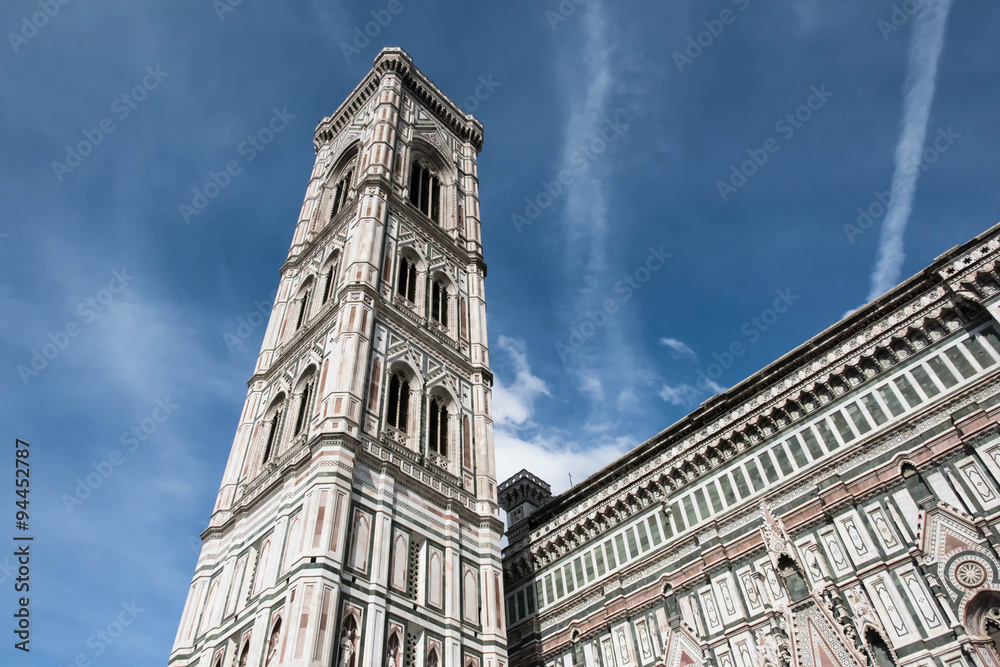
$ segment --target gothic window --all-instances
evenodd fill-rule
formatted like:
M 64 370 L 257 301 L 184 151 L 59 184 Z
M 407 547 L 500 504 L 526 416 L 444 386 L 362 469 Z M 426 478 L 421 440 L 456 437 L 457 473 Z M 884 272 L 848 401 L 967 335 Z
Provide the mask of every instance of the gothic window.
M 397 290 L 398 294 L 410 301 L 415 303 L 416 299 L 416 290 L 417 272 L 415 263 L 407 257 L 401 257 L 399 264 L 398 271 Z
M 337 272 L 338 265 L 339 253 L 335 252 L 327 263 L 327 270 L 321 279 L 322 284 L 320 305 L 325 305 L 332 295 L 333 287 L 333 281 Z
M 293 436 L 297 436 L 302 431 L 304 426 L 308 423 L 309 411 L 312 389 L 312 381 L 305 384 L 300 397 Z
M 274 624 L 268 642 L 265 653 L 265 658 L 264 667 L 269 667 L 277 664 L 277 658 L 278 646 L 280 638 L 281 624 L 281 620 L 279 617 Z
M 222 656 L 219 656 L 216 660 L 213 666 L 214 667 L 222 667 Z
M 434 320 L 446 327 L 448 326 L 448 294 L 444 283 L 437 280 L 433 280 L 431 286 L 431 315 Z
M 386 667 L 400 667 L 400 642 L 398 632 L 394 632 L 391 636 L 388 643 L 388 647 L 386 659 Z
M 342 627 L 339 649 L 339 656 L 338 667 L 355 667 L 356 661 L 356 655 L 357 623 L 353 615 L 348 615 Z
M 300 293 L 298 300 L 299 307 L 296 321 L 295 330 L 297 331 L 308 319 L 312 299 L 313 287 L 311 278 L 306 281 L 304 289 Z
M 439 659 L 438 654 L 436 649 L 432 648 L 429 652 L 427 658 L 427 667 L 439 667 Z
M 261 464 L 267 463 L 273 454 L 277 452 L 280 444 L 280 435 L 284 410 L 282 406 L 284 399 L 284 395 L 279 395 L 272 405 L 270 411 L 270 416 L 265 419 L 265 426 L 266 438 L 261 459 Z
M 896 667 L 890 650 L 879 633 L 868 627 L 865 636 L 867 644 L 867 649 L 871 659 L 870 663 L 878 667 Z
M 429 449 L 442 456 L 447 456 L 448 424 L 448 412 L 445 404 L 436 397 L 430 400 L 429 414 Z
M 466 415 L 463 419 L 463 429 L 462 433 L 463 449 L 463 465 L 467 470 L 472 470 L 473 466 L 473 462 L 471 442 L 471 431 L 469 418 Z
M 411 168 L 409 195 L 410 202 L 435 222 L 439 222 L 440 194 L 440 184 L 437 176 L 431 173 L 427 166 L 418 161 L 414 161 Z
M 387 405 L 387 420 L 390 425 L 404 432 L 407 432 L 407 423 L 409 403 L 409 382 L 402 372 L 395 372 L 391 377 L 389 385 L 389 393 Z
M 341 209 L 349 198 L 350 189 L 353 184 L 352 180 L 353 176 L 353 164 L 349 164 L 344 170 L 340 179 L 334 188 L 334 195 L 330 218 L 333 219 Z
M 242 652 L 241 652 L 238 664 L 238 667 L 247 667 L 248 663 L 249 651 L 249 641 L 246 641 L 244 644 Z

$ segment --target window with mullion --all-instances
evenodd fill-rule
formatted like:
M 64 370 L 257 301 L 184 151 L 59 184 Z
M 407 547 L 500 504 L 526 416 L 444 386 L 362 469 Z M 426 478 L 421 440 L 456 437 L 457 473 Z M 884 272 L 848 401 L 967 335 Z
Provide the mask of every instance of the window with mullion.
M 442 325 L 447 327 L 448 321 L 448 296 L 447 291 L 443 284 L 437 281 L 432 281 L 431 315 L 433 319 Z
M 448 415 L 446 407 L 436 399 L 432 399 L 430 403 L 429 413 L 429 449 L 442 456 L 447 456 Z
M 389 387 L 389 394 L 387 404 L 387 422 L 392 426 L 404 432 L 407 432 L 407 425 L 409 394 L 409 382 L 402 374 L 397 372 L 392 375 Z

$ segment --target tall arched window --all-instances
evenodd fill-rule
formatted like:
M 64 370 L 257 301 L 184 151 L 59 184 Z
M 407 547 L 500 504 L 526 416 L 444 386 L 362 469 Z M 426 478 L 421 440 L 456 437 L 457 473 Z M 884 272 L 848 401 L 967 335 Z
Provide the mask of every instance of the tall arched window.
M 296 332 L 308 319 L 309 311 L 311 305 L 313 289 L 312 280 L 310 277 L 306 283 L 305 289 L 300 293 L 299 302 L 299 308 L 295 328 Z
M 868 627 L 865 634 L 865 639 L 867 643 L 867 648 L 870 655 L 877 667 L 895 667 L 895 661 L 893 660 L 892 653 L 879 633 Z
M 472 470 L 473 466 L 471 440 L 471 431 L 469 418 L 466 415 L 463 419 L 463 430 L 462 434 L 463 444 L 463 464 L 466 469 Z
M 241 651 L 238 667 L 247 667 L 248 662 L 249 650 L 249 639 L 244 644 L 242 652 Z
M 438 178 L 424 165 L 418 161 L 414 161 L 411 168 L 409 194 L 410 202 L 437 223 L 439 220 L 440 198 L 440 186 Z
M 265 656 L 265 667 L 269 667 L 274 664 L 277 664 L 277 660 L 278 646 L 280 637 L 281 625 L 281 620 L 279 617 L 273 625 L 266 649 Z
M 302 430 L 304 425 L 307 423 L 309 410 L 312 386 L 312 382 L 308 382 L 304 387 L 300 398 L 297 416 L 293 436 L 297 436 Z
M 342 173 L 342 176 L 334 188 L 334 195 L 330 218 L 333 219 L 341 209 L 349 198 L 349 195 L 352 184 L 353 172 L 353 164 L 347 167 Z
M 442 456 L 447 456 L 448 424 L 448 414 L 447 409 L 443 402 L 436 398 L 430 400 L 429 415 L 429 449 Z
M 431 286 L 431 317 L 446 328 L 448 324 L 448 295 L 447 290 L 444 284 L 437 280 L 433 280 Z
M 389 394 L 387 404 L 387 420 L 390 425 L 404 432 L 407 432 L 407 425 L 409 402 L 409 380 L 400 372 L 395 372 L 391 377 L 389 385 Z
M 416 302 L 416 286 L 417 274 L 415 262 L 406 257 L 401 257 L 398 268 L 397 291 L 400 295 L 412 302 Z
M 267 426 L 268 432 L 261 463 L 266 463 L 269 459 L 271 454 L 276 450 L 279 443 L 279 433 L 283 411 L 279 408 L 269 421 Z

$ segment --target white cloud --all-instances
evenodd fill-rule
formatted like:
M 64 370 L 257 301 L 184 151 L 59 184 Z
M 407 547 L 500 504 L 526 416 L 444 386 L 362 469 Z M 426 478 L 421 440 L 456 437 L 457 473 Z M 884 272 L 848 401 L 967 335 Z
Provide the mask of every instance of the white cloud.
M 685 407 L 697 405 L 701 396 L 705 395 L 701 390 L 689 384 L 681 384 L 675 385 L 663 384 L 657 394 L 666 402 L 672 405 Z
M 542 437 L 523 439 L 510 431 L 499 428 L 495 433 L 495 443 L 497 454 L 497 478 L 501 483 L 524 468 L 551 485 L 554 495 L 569 488 L 569 474 L 575 484 L 624 455 L 635 443 L 625 437 L 583 448 L 566 442 L 558 438 L 546 439 Z
M 929 0 L 914 19 L 904 91 L 904 110 L 899 141 L 896 148 L 892 190 L 897 195 L 889 206 L 883 222 L 877 262 L 871 276 L 871 285 L 868 300 L 873 300 L 899 283 L 904 258 L 904 238 L 916 190 L 916 183 L 920 170 L 913 167 L 920 162 L 924 146 L 931 104 L 935 93 L 935 83 L 939 60 L 943 47 L 945 27 L 952 0 Z
M 497 376 L 494 383 L 493 400 L 495 426 L 499 428 L 503 426 L 518 427 L 525 425 L 534 415 L 534 403 L 541 396 L 549 396 L 550 392 L 546 382 L 532 373 L 528 360 L 524 341 L 501 335 L 498 346 L 509 355 L 513 362 L 515 377 L 512 384 L 507 385 Z
M 665 383 L 661 386 L 657 393 L 662 400 L 672 405 L 691 408 L 696 407 L 712 396 L 726 392 L 727 388 L 703 375 L 697 385 L 685 383 L 673 385 Z
M 697 354 L 686 344 L 684 342 L 674 338 L 664 337 L 659 340 L 660 344 L 667 347 L 673 351 L 676 357 L 689 356 L 694 359 L 697 359 Z
M 580 383 L 580 390 L 591 398 L 594 402 L 603 402 L 604 398 L 604 393 L 603 384 L 598 376 L 592 373 L 583 372 L 579 373 Z

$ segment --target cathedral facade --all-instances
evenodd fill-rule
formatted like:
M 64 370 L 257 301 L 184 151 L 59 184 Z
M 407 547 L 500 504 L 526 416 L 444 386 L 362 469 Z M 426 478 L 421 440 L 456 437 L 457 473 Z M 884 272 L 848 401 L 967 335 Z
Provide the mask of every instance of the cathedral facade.
M 553 498 L 546 483 L 525 470 L 500 485 L 500 500 L 509 517 L 504 562 L 510 665 L 529 667 L 999 667 L 1000 655 L 1000 225 L 937 259 L 932 266 L 723 394 L 562 495 Z
M 491 392 L 476 163 L 483 141 L 482 125 L 446 97 L 414 64 L 403 50 L 389 48 L 379 54 L 371 71 L 334 113 L 320 122 L 315 132 L 316 158 L 243 410 L 169 660 L 173 666 L 507 667 L 500 541 L 503 530 L 496 486 L 490 399 Z

